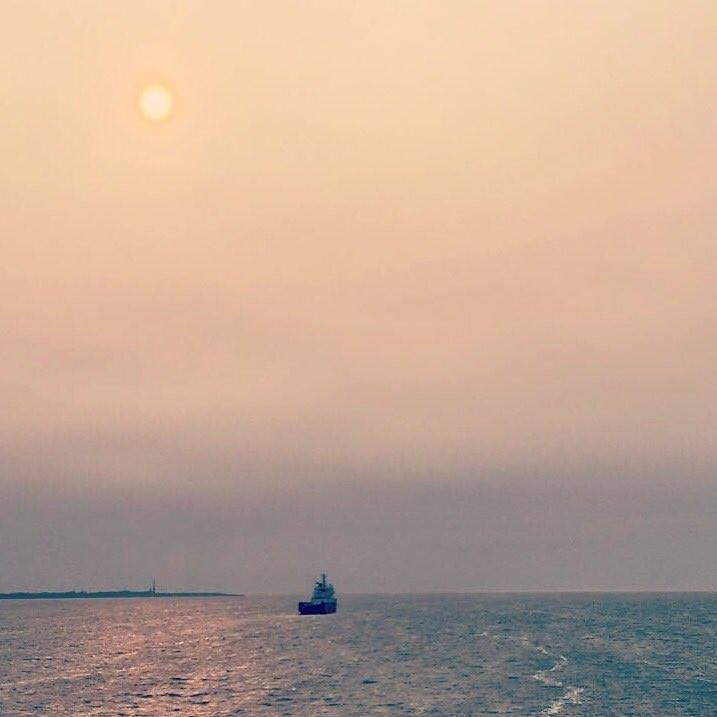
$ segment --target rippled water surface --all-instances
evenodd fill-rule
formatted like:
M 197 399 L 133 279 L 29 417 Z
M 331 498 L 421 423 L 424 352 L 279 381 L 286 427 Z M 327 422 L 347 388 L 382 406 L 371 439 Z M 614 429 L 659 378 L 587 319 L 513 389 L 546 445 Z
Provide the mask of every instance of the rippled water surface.
M 717 715 L 717 595 L 572 595 L 368 596 L 344 597 L 335 616 L 297 617 L 294 598 L 237 598 L 39 601 L 0 603 L 0 715 L 19 715 L 463 715 Z

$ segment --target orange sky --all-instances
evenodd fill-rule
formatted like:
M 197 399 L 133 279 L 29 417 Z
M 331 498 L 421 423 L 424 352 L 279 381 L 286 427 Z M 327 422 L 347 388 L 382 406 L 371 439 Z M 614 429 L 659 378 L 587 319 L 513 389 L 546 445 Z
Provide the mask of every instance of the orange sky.
M 0 435 L 7 486 L 111 496 L 124 490 L 221 496 L 300 480 L 410 483 L 416 477 L 443 482 L 458 474 L 500 481 L 490 471 L 604 465 L 711 466 L 715 460 L 717 340 L 715 336 L 717 171 L 717 3 L 692 1 L 412 2 L 312 2 L 4 0 L 0 13 L 0 158 L 0 396 Z M 175 91 L 176 111 L 167 123 L 151 125 L 138 114 L 135 98 L 145 82 L 164 81 Z

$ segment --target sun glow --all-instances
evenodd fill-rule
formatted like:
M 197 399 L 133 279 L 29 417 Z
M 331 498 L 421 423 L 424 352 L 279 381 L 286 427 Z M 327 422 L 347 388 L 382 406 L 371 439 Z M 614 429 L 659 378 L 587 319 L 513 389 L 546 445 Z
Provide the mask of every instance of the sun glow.
M 168 118 L 172 111 L 173 107 L 173 97 L 171 92 L 166 86 L 159 84 L 151 84 L 144 87 L 139 95 L 138 102 L 140 111 L 145 118 L 152 122 L 160 122 Z

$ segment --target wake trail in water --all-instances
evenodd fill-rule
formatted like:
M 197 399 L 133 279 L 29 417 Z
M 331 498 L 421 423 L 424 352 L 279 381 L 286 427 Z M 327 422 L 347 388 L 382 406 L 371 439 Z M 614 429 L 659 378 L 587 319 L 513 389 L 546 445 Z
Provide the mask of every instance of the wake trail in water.
M 540 713 L 543 715 L 555 715 L 560 713 L 567 704 L 581 704 L 580 696 L 584 689 L 585 688 L 569 687 L 564 695 L 557 699 L 547 708 Z
M 565 693 L 556 699 L 545 709 L 539 714 L 544 715 L 557 715 L 561 713 L 567 704 L 573 704 L 577 705 L 581 703 L 580 696 L 584 690 L 583 688 L 567 685 Z M 549 668 L 544 670 L 540 670 L 532 675 L 533 679 L 541 683 L 547 687 L 563 687 L 563 682 L 555 675 L 564 668 L 569 661 L 562 653 L 558 657 L 558 661 Z M 551 652 L 541 645 L 536 645 L 535 649 L 542 654 L 546 656 L 554 656 Z
M 562 687 L 562 682 L 554 677 L 554 674 L 563 668 L 567 662 L 567 658 L 560 654 L 558 662 L 548 669 L 539 671 L 532 675 L 533 679 L 537 680 L 547 686 L 556 687 Z M 543 649 L 538 648 L 544 654 L 550 654 Z

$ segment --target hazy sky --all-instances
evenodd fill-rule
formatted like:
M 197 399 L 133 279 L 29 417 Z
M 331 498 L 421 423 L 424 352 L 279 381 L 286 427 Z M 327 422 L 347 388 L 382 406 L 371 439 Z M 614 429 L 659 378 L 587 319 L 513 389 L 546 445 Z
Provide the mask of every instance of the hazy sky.
M 717 4 L 712 0 L 396 1 L 4 0 L 0 6 L 0 503 L 0 589 L 140 585 L 154 574 L 163 587 L 305 592 L 314 573 L 326 568 L 342 591 L 463 590 L 493 588 L 717 588 Z M 148 82 L 164 82 L 175 93 L 176 111 L 167 123 L 151 125 L 137 111 L 137 93 Z

